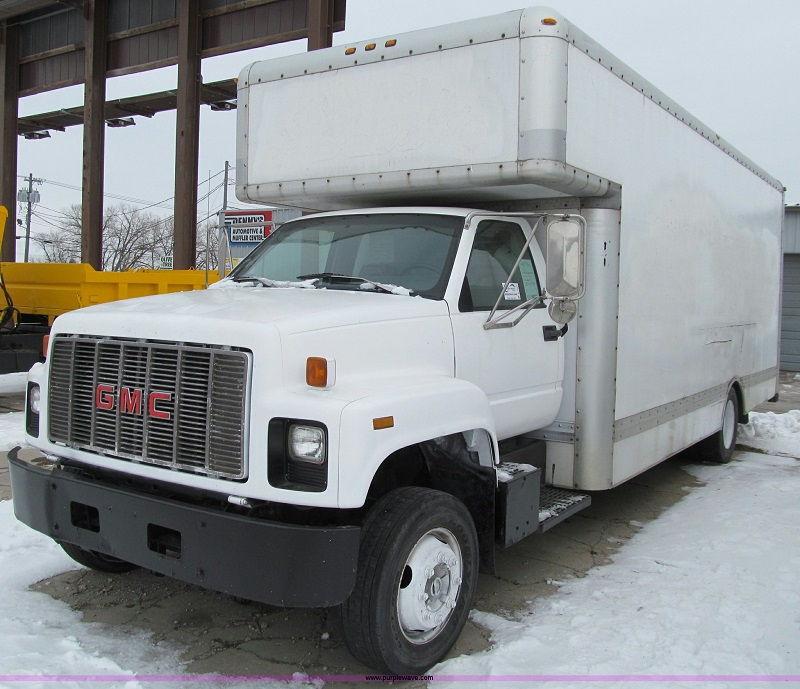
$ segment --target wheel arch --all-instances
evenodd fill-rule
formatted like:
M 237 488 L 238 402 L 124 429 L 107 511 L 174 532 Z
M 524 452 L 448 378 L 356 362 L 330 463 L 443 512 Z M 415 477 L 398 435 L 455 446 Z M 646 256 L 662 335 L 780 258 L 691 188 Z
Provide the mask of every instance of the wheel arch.
M 394 489 L 414 486 L 435 489 L 453 496 L 465 505 L 473 520 L 478 535 L 481 572 L 494 572 L 495 510 L 496 474 L 494 467 L 495 451 L 494 439 L 488 429 L 471 429 L 415 443 L 392 452 L 377 468 L 372 477 L 367 495 L 366 504 L 371 505 Z
M 737 423 L 746 423 L 750 420 L 748 414 L 745 410 L 745 401 L 743 388 L 739 379 L 733 379 L 729 385 L 728 394 L 732 391 L 736 394 L 738 406 L 738 414 Z

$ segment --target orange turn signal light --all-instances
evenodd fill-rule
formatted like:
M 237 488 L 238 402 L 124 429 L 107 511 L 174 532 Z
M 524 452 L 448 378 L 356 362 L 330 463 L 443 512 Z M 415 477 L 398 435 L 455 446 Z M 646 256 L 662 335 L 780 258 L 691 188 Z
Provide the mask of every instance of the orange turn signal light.
M 373 418 L 373 430 L 379 430 L 386 429 L 394 427 L 394 421 L 393 416 L 389 416 L 385 417 Z
M 309 386 L 323 388 L 327 387 L 328 383 L 328 364 L 327 359 L 320 357 L 308 357 L 306 367 L 306 381 Z
M 46 358 L 49 345 L 50 335 L 46 333 L 43 337 L 42 342 L 42 355 Z

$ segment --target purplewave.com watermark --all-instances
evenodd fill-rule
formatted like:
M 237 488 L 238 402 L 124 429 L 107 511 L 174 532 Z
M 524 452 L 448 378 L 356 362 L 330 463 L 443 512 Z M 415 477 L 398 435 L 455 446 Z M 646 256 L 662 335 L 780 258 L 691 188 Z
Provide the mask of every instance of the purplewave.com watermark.
M 585 674 L 563 675 L 394 675 L 380 674 L 358 675 L 316 675 L 297 673 L 290 675 L 225 675 L 207 674 L 187 675 L 101 674 L 70 675 L 64 674 L 0 674 L 0 683 L 55 683 L 72 682 L 95 683 L 124 683 L 128 682 L 151 683 L 216 683 L 220 684 L 276 682 L 389 682 L 412 681 L 474 683 L 499 682 L 579 683 L 690 683 L 800 683 L 800 675 L 750 675 L 698 674 L 692 675 L 670 674 L 615 674 L 599 675 Z

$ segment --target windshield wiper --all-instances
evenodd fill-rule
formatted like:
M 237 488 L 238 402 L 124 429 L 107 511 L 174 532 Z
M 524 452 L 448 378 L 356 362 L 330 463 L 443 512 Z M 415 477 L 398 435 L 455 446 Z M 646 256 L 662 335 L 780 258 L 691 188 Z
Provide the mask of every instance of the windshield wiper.
M 238 283 L 245 282 L 255 282 L 260 284 L 265 287 L 274 287 L 275 285 L 272 281 L 266 278 L 249 276 L 240 276 L 229 278 L 234 282 Z
M 320 280 L 341 281 L 352 281 L 362 285 L 367 284 L 372 286 L 377 291 L 389 294 L 394 294 L 393 290 L 377 282 L 361 277 L 328 272 L 315 273 L 296 276 L 298 280 L 316 279 Z

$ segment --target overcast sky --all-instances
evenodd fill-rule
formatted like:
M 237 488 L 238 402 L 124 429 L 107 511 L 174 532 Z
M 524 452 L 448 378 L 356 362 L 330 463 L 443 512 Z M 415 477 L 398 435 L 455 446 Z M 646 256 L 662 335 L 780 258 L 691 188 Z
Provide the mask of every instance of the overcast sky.
M 800 0 L 603 0 L 559 0 L 549 4 L 786 185 L 786 203 L 800 202 Z M 167 200 L 150 210 L 160 215 L 170 215 L 174 190 L 175 113 L 136 119 L 136 127 L 106 130 L 105 194 L 137 199 L 133 207 Z M 346 30 L 335 35 L 334 45 L 516 9 L 536 3 L 514 0 L 347 0 Z M 80 203 L 82 127 L 71 127 L 65 132 L 52 132 L 50 139 L 35 141 L 19 140 L 19 174 L 48 180 L 36 186 L 42 197 L 32 224 L 33 231 L 47 230 L 67 205 Z M 201 110 L 200 180 L 223 170 L 225 160 L 235 161 L 235 113 L 211 112 L 205 105 Z M 203 79 L 208 82 L 237 76 L 241 68 L 252 61 L 305 50 L 305 40 L 203 60 Z M 108 99 L 159 91 L 176 87 L 177 68 L 165 68 L 140 74 L 111 78 L 106 86 Z M 82 85 L 21 99 L 21 116 L 83 104 Z M 211 180 L 210 204 L 204 199 L 199 205 L 200 218 L 222 206 L 221 174 Z M 122 202 L 107 195 L 107 206 Z M 205 196 L 209 186 L 202 184 L 198 196 Z M 18 241 L 18 256 L 22 256 L 23 242 Z

